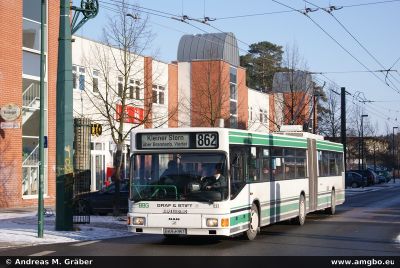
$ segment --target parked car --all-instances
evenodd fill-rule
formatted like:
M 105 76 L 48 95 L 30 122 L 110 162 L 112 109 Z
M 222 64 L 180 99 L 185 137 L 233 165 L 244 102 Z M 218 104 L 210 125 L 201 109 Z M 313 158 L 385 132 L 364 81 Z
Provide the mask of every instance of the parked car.
M 87 212 L 91 214 L 105 215 L 113 212 L 113 202 L 115 194 L 115 184 L 111 182 L 111 184 L 98 191 L 96 191 L 81 195 L 76 197 L 76 201 L 81 210 Z M 119 208 L 121 213 L 128 213 L 129 184 L 127 179 L 121 182 L 120 187 L 120 199 Z
M 385 177 L 381 175 L 377 175 L 378 181 L 380 183 L 386 183 L 386 178 Z
M 383 176 L 385 178 L 385 182 L 390 182 L 388 181 L 392 180 L 392 177 L 390 173 L 391 172 L 385 171 L 377 171 L 375 172 L 379 175 L 377 176 Z
M 376 173 L 369 169 L 364 169 L 366 170 L 348 170 L 354 172 L 355 172 L 360 174 L 367 179 L 367 185 L 372 185 L 378 183 L 379 181 Z
M 355 188 L 367 186 L 367 178 L 362 176 L 361 174 L 354 172 L 349 171 L 351 172 L 345 172 L 345 186 L 348 187 Z

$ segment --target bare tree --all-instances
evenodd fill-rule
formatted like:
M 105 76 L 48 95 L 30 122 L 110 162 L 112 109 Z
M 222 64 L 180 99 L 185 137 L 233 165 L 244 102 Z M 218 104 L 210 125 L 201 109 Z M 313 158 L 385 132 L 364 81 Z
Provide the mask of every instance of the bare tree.
M 279 121 L 275 122 L 279 125 L 286 124 L 299 124 L 303 125 L 309 123 L 310 114 L 312 109 L 312 104 L 313 96 L 315 93 L 315 84 L 312 80 L 311 74 L 307 71 L 307 67 L 301 58 L 298 50 L 296 46 L 286 46 L 285 52 L 283 58 L 282 72 L 275 73 L 273 84 L 273 91 L 277 93 L 277 101 L 275 103 L 275 107 L 277 114 L 281 113 L 281 116 L 276 116 Z
M 154 91 L 152 88 L 157 78 L 152 75 L 158 70 L 145 71 L 146 62 L 149 58 L 141 56 L 144 50 L 149 48 L 153 35 L 147 26 L 148 19 L 134 10 L 130 10 L 127 4 L 123 1 L 116 16 L 109 18 L 107 24 L 103 30 L 103 44 L 97 44 L 91 47 L 89 56 L 84 59 L 86 63 L 92 70 L 89 74 L 90 78 L 86 81 L 93 90 L 85 90 L 86 96 L 92 107 L 85 107 L 85 115 L 89 115 L 94 120 L 103 124 L 103 131 L 111 136 L 116 148 L 113 160 L 113 167 L 114 171 L 112 178 L 115 184 L 114 215 L 119 214 L 120 183 L 123 160 L 122 159 L 125 142 L 133 129 L 143 126 L 158 126 L 168 122 L 168 113 L 155 112 L 153 104 L 155 100 L 161 103 L 165 101 L 165 92 Z M 127 14 L 135 14 L 138 19 L 127 16 Z M 158 85 L 164 89 L 167 85 Z
M 339 100 L 339 96 L 333 92 L 334 85 L 329 85 L 327 91 L 326 96 L 327 100 L 324 106 L 325 109 L 321 109 L 321 114 L 319 122 L 319 130 L 321 134 L 325 136 L 332 137 L 333 139 L 337 138 L 340 134 L 340 126 L 341 128 L 340 119 L 340 113 L 341 113 Z

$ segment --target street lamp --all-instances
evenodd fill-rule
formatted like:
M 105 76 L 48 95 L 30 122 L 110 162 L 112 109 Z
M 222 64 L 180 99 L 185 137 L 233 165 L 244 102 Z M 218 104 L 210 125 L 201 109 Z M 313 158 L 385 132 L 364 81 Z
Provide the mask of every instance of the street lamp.
M 364 152 L 363 135 L 363 119 L 364 117 L 368 117 L 368 115 L 363 115 L 365 114 L 361 115 L 361 158 L 362 164 L 361 169 L 364 170 Z
M 394 133 L 395 129 L 398 129 L 398 127 L 393 127 L 393 146 L 392 150 L 393 154 L 393 162 L 394 160 L 393 164 L 394 162 L 393 167 L 393 182 L 395 182 L 395 168 L 396 164 L 395 155 L 395 137 Z

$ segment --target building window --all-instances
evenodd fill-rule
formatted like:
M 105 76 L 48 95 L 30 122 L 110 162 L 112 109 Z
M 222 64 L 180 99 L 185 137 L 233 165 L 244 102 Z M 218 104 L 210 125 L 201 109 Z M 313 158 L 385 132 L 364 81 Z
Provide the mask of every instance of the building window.
M 27 75 L 35 76 L 40 77 L 40 54 L 33 53 L 28 51 L 23 51 L 23 73 Z M 45 61 L 46 63 L 46 58 Z
M 238 102 L 237 81 L 237 69 L 233 67 L 230 67 L 230 127 L 233 128 L 237 128 L 238 126 Z
M 152 88 L 152 97 L 153 103 L 164 104 L 165 102 L 165 87 L 156 85 L 153 85 Z
M 97 93 L 98 91 L 99 93 L 98 83 L 99 85 L 99 71 L 97 70 L 93 70 L 93 92 Z
M 164 104 L 164 97 L 165 87 L 159 86 L 159 104 Z
M 39 22 L 32 21 L 25 18 L 23 20 L 23 47 L 40 51 L 41 47 L 40 46 L 41 23 Z
M 123 96 L 123 77 L 119 76 L 118 79 L 118 86 L 117 84 L 118 88 L 118 96 L 122 98 Z
M 79 67 L 79 89 L 81 90 L 85 90 L 85 68 L 83 67 Z
M 38 192 L 39 164 L 39 130 L 37 126 L 39 125 L 39 110 L 41 97 L 44 105 L 44 135 L 47 136 L 48 132 L 48 110 L 47 105 L 48 99 L 47 74 L 47 66 L 45 66 L 45 74 L 44 95 L 40 96 L 39 78 L 40 76 L 40 54 L 41 46 L 40 42 L 41 36 L 41 0 L 23 0 L 23 34 L 22 38 L 23 54 L 23 75 L 35 76 L 30 79 L 24 77 L 22 80 L 22 129 L 22 153 L 23 159 L 21 167 L 22 169 L 22 197 L 33 196 L 37 196 Z M 48 194 L 47 183 L 47 166 L 48 160 L 47 148 L 44 151 L 44 160 L 42 164 L 44 168 L 43 181 L 44 179 L 44 194 Z M 46 58 L 47 44 L 47 35 L 46 33 L 44 46 L 45 56 L 44 63 L 47 64 Z M 47 14 L 44 14 L 46 25 L 47 19 Z
M 237 84 L 237 69 L 233 67 L 230 67 L 230 82 L 236 84 Z
M 134 93 L 134 88 L 135 90 L 134 85 L 135 81 L 132 79 L 130 79 L 129 82 L 129 97 L 130 99 L 134 99 L 135 94 Z
M 34 21 L 40 22 L 41 20 L 41 0 L 24 0 L 23 3 L 23 17 Z M 45 14 L 45 18 L 47 18 L 47 14 Z
M 73 89 L 77 89 L 77 66 L 73 65 L 72 68 L 72 77 Z
M 267 110 L 260 109 L 259 118 L 260 123 L 267 123 L 268 121 L 268 117 Z
M 141 94 L 140 85 L 140 81 L 135 81 L 136 86 L 135 88 L 136 94 L 136 98 L 137 100 L 141 99 Z

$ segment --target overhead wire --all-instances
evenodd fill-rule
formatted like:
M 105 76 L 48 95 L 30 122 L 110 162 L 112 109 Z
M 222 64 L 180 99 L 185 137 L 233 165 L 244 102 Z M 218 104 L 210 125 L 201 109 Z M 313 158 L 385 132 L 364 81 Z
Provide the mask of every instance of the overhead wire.
M 320 25 L 306 13 L 303 13 L 299 12 L 304 15 L 309 19 L 321 30 L 332 40 L 339 46 L 349 55 L 367 70 L 372 73 L 375 77 L 383 83 L 388 86 L 394 90 L 399 94 L 400 94 L 400 90 L 394 88 L 389 85 L 383 80 L 373 72 L 363 63 L 356 57 L 338 41 L 330 34 Z M 290 9 L 295 10 L 297 10 L 292 7 L 287 5 L 276 0 L 270 0 L 277 3 Z
M 347 94 L 346 95 L 346 99 L 351 103 L 354 105 L 358 106 L 359 108 L 363 108 L 370 113 L 380 118 L 385 120 L 392 121 L 390 116 L 375 108 L 369 101 L 365 99 L 361 99 L 360 97 L 355 94 L 355 92 L 351 93 L 347 88 L 346 90 Z M 333 86 L 339 90 L 340 88 L 335 81 L 331 80 L 329 77 L 323 76 L 332 83 L 332 87 Z M 313 78 L 319 82 L 320 83 L 325 81 L 317 77 Z M 337 91 L 333 91 L 337 94 L 338 94 Z M 361 106 L 359 105 L 363 105 L 363 107 Z
M 126 4 L 134 7 L 140 11 L 144 13 L 161 17 L 170 19 L 174 19 L 173 18 L 165 15 L 165 14 L 178 17 L 180 16 L 175 14 L 160 11 L 152 9 L 144 8 L 136 5 L 125 3 Z M 368 70 L 366 71 L 347 71 L 350 72 L 370 72 L 372 73 L 381 71 L 383 70 L 379 70 L 373 71 L 367 67 L 362 64 L 359 60 L 355 58 L 362 66 Z M 190 23 L 182 20 L 184 22 L 192 27 L 205 33 L 210 33 L 205 30 Z M 370 112 L 386 120 L 386 118 L 381 116 L 380 111 L 375 110 L 374 113 L 371 109 Z M 335 41 L 336 40 L 327 33 L 327 32 L 308 16 L 307 17 L 309 18 L 330 37 Z M 391 2 L 399 2 L 400 0 L 396 1 L 385 1 L 373 3 L 366 3 L 365 5 L 369 4 L 373 4 Z M 104 7 L 104 8 L 113 12 L 120 12 L 116 9 L 111 7 Z M 106 0 L 100 0 L 102 3 L 110 5 L 115 6 L 115 3 L 106 2 Z M 169 27 L 165 27 L 182 33 L 186 33 L 185 32 L 175 29 Z M 351 53 L 349 52 L 336 41 L 339 46 L 340 46 L 353 57 Z M 336 84 L 336 83 L 320 72 L 319 74 L 323 75 L 327 79 Z M 221 30 L 214 26 L 207 24 L 211 27 L 221 32 Z M 291 13 L 292 12 L 296 11 L 298 12 L 302 10 L 297 10 L 287 6 L 287 7 L 292 9 Z M 249 44 L 238 39 L 236 39 L 240 42 L 249 46 Z M 342 71 L 343 72 L 323 72 L 326 73 L 346 73 Z M 237 48 L 243 51 L 248 52 L 248 50 L 244 50 L 239 47 Z M 400 57 L 393 65 L 392 68 L 400 59 Z M 124 2 L 118 1 L 114 1 L 122 4 Z M 279 4 L 283 4 L 273 0 L 271 0 Z M 281 13 L 288 13 L 286 12 L 278 12 Z M 348 7 L 353 7 L 351 6 L 345 6 Z M 159 24 L 158 24 L 160 26 L 164 26 Z M 352 5 L 355 6 L 357 5 Z
M 178 15 L 173 15 L 177 17 L 170 17 L 143 10 L 140 10 L 140 12 L 165 18 L 170 19 L 174 19 L 174 20 L 182 22 L 192 27 L 205 33 L 210 34 L 209 32 L 199 27 L 198 27 L 191 23 L 183 19 L 176 19 L 180 16 Z M 217 36 L 216 37 L 217 39 L 225 42 L 233 47 L 237 47 L 240 50 L 246 53 L 249 51 L 229 42 Z M 199 36 L 199 38 L 202 38 L 208 42 L 218 45 L 218 43 L 210 39 L 204 38 L 206 37 Z M 114 6 L 116 5 L 115 3 L 113 4 L 109 2 L 106 1 L 108 0 L 99 0 L 104 4 L 112 5 Z M 119 11 L 114 8 L 114 10 L 108 8 L 108 10 L 119 13 Z M 128 5 L 137 7 L 136 5 L 130 4 L 126 4 Z M 117 6 L 119 6 L 119 4 L 117 4 Z M 175 29 L 175 31 L 179 31 L 177 30 Z M 185 33 L 188 34 L 190 33 Z
M 328 10 L 317 5 L 309 1 L 305 0 L 302 0 L 305 2 L 325 11 L 327 13 L 347 32 L 352 38 L 368 55 L 383 69 L 382 71 L 386 71 L 386 76 L 385 81 L 388 76 L 390 76 L 394 79 L 399 83 L 400 83 L 390 72 L 391 68 L 387 69 L 384 68 L 386 68 L 367 48 L 359 41 L 337 17 L 333 14 L 332 10 Z M 392 84 L 399 93 L 399 88 L 397 88 L 392 82 Z
M 247 14 L 230 16 L 222 17 L 216 17 L 215 20 L 220 20 L 233 19 L 251 17 L 261 16 L 279 14 L 286 13 L 290 13 L 298 11 L 306 12 L 305 11 L 304 9 L 297 9 L 295 10 L 288 10 L 276 11 L 257 13 Z M 396 2 L 400 2 L 400 0 L 391 0 L 387 1 L 383 1 L 373 2 L 359 4 L 349 5 L 345 5 L 339 7 L 341 8 L 349 8 L 363 6 L 373 5 L 382 4 L 386 4 Z

